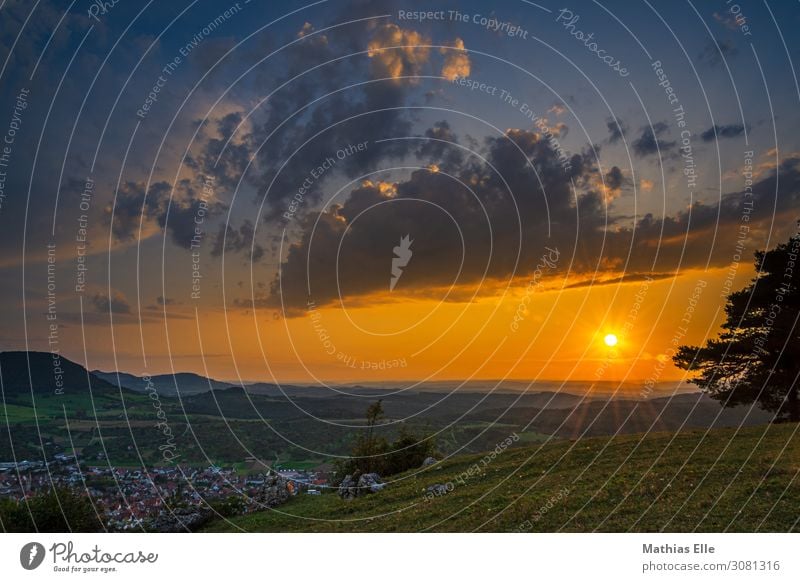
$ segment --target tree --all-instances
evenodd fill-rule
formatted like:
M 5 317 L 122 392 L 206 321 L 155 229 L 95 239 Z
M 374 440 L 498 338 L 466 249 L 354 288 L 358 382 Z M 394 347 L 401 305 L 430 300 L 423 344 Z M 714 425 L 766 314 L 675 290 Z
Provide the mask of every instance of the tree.
M 378 400 L 367 408 L 366 414 L 367 424 L 367 433 L 364 451 L 367 472 L 373 471 L 375 466 L 374 457 L 377 454 L 374 433 L 374 429 L 377 422 L 385 417 L 382 405 L 382 400 Z
M 421 467 L 426 458 L 433 456 L 436 452 L 435 439 L 428 437 L 419 438 L 404 425 L 400 429 L 398 437 L 391 445 L 383 460 L 383 475 L 391 475 L 403 472 L 410 469 Z
M 800 328 L 798 321 L 800 310 L 800 234 L 796 234 L 786 243 L 766 252 L 759 251 L 754 254 L 757 274 L 744 289 L 730 294 L 725 308 L 726 320 L 717 339 L 709 340 L 704 347 L 681 346 L 673 359 L 677 367 L 698 373 L 691 381 L 713 398 L 720 400 L 727 406 L 757 402 L 761 408 L 776 414 L 776 420 L 800 421 L 800 403 L 798 399 L 798 376 L 800 372 Z
M 435 442 L 433 438 L 425 436 L 417 437 L 404 424 L 400 427 L 396 440 L 390 444 L 384 436 L 375 434 L 375 426 L 385 418 L 381 400 L 369 405 L 366 414 L 367 431 L 355 440 L 350 457 L 345 460 L 339 460 L 335 462 L 338 480 L 349 474 L 359 474 L 376 472 L 383 476 L 388 476 L 421 466 L 426 457 L 431 456 L 435 453 Z
M 57 488 L 56 489 L 39 493 L 25 501 L 18 501 L 7 499 L 0 500 L 0 521 L 3 531 L 13 532 L 65 533 L 70 532 L 104 532 L 103 515 L 99 508 L 94 506 L 89 498 L 67 489 Z

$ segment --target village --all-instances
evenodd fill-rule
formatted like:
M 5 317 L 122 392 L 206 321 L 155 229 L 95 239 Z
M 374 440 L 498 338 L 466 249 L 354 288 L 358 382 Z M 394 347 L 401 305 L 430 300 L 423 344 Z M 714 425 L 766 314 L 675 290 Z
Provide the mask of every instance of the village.
M 0 496 L 20 501 L 55 488 L 65 488 L 88 495 L 99 515 L 104 516 L 105 526 L 112 531 L 142 530 L 158 518 L 171 513 L 178 508 L 185 509 L 192 508 L 215 511 L 217 503 L 232 502 L 236 514 L 245 514 L 264 509 L 259 496 L 268 476 L 277 476 L 284 482 L 288 495 L 319 495 L 329 487 L 329 473 L 325 471 L 304 470 L 281 467 L 260 472 L 245 471 L 212 465 L 201 467 L 180 464 L 162 467 L 143 468 L 103 466 L 92 466 L 75 455 L 58 453 L 49 462 L 37 461 L 0 462 Z

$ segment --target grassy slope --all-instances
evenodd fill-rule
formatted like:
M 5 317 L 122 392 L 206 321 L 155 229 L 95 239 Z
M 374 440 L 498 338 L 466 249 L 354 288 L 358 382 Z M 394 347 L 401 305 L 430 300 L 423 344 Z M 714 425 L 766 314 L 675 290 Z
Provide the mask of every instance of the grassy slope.
M 473 476 L 444 496 L 425 502 L 424 491 L 430 484 L 452 482 L 475 462 L 480 463 L 482 455 L 461 456 L 442 463 L 439 469 L 401 475 L 381 493 L 346 503 L 333 494 L 297 497 L 277 511 L 267 511 L 209 524 L 208 531 L 513 531 L 529 519 L 530 531 L 657 531 L 663 528 L 668 531 L 790 531 L 800 514 L 800 447 L 795 424 L 743 428 L 734 439 L 734 429 L 715 429 L 701 442 L 703 431 L 669 434 L 633 435 L 614 438 L 596 438 L 506 450 L 490 463 L 483 476 Z M 535 521 L 534 515 L 566 486 L 570 493 Z M 652 470 L 647 471 L 662 453 Z

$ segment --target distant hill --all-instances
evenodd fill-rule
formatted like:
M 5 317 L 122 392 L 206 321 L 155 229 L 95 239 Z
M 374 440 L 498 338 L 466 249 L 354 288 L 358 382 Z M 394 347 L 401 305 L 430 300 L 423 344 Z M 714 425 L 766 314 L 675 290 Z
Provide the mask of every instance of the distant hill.
M 190 372 L 178 372 L 174 374 L 164 374 L 154 375 L 150 378 L 158 394 L 166 396 L 186 396 L 203 394 L 208 392 L 226 390 L 237 388 L 241 394 L 242 385 L 235 382 L 220 381 Z M 286 393 L 293 396 L 328 397 L 335 393 L 323 387 L 304 387 L 286 384 L 280 385 L 269 383 L 254 383 L 244 382 L 244 388 L 249 394 L 276 397 L 283 397 Z M 143 377 L 124 372 L 93 370 L 92 374 L 114 385 L 120 385 L 125 388 L 139 392 L 145 392 L 147 384 Z M 381 390 L 371 390 L 377 393 Z
M 404 391 L 394 392 L 371 388 L 350 388 L 337 391 L 320 387 L 276 386 L 259 384 L 255 386 L 235 387 L 189 395 L 183 402 L 183 410 L 189 413 L 209 415 L 222 415 L 228 418 L 254 419 L 258 418 L 283 419 L 314 418 L 360 422 L 368 405 L 378 399 L 382 400 L 388 418 L 405 418 L 418 422 L 425 422 L 434 427 L 452 423 L 459 424 L 474 422 L 510 422 L 502 415 L 507 410 L 514 423 L 525 423 L 530 410 L 554 411 L 554 418 L 568 414 L 570 409 L 582 402 L 580 397 L 564 393 L 542 393 L 520 394 L 497 392 L 491 394 L 475 392 L 438 393 L 427 391 Z M 522 414 L 515 414 L 517 409 L 523 410 Z
M 179 393 L 183 395 L 191 395 L 216 390 L 221 390 L 230 388 L 232 384 L 207 378 L 197 374 L 185 372 L 181 372 L 173 374 L 164 374 L 151 376 L 151 381 L 159 395 L 175 396 Z M 132 374 L 121 372 L 108 372 L 96 370 L 91 373 L 113 385 L 120 386 L 138 392 L 145 392 L 147 384 L 143 378 Z
M 797 527 L 797 508 L 800 504 L 800 487 L 793 485 L 800 462 L 800 447 L 791 446 L 799 427 L 790 423 L 746 428 L 737 431 L 730 429 L 593 438 L 508 448 L 484 463 L 487 453 L 454 456 L 438 464 L 391 477 L 382 492 L 345 502 L 332 492 L 317 496 L 299 495 L 278 508 L 212 522 L 203 529 L 208 531 L 285 532 L 595 532 L 690 532 L 787 532 Z M 426 494 L 428 486 L 441 485 L 440 495 Z
M 650 431 L 671 431 L 710 427 L 717 428 L 770 423 L 775 416 L 756 407 L 744 406 L 725 408 L 719 402 L 702 393 L 697 392 L 647 400 L 626 400 L 622 399 L 586 402 L 573 409 L 556 409 L 542 410 L 534 407 L 518 406 L 510 410 L 498 409 L 485 410 L 474 416 L 479 420 L 509 422 L 522 425 L 529 425 L 531 429 L 544 434 L 551 434 L 563 438 L 577 438 L 581 436 L 600 436 L 618 433 L 626 434 Z
M 35 395 L 51 395 L 61 393 L 69 395 L 88 394 L 91 381 L 91 392 L 96 395 L 112 392 L 118 394 L 118 388 L 101 378 L 91 374 L 82 366 L 62 356 L 55 359 L 50 352 L 39 352 L 9 351 L 0 353 L 0 376 L 5 397 L 22 396 L 30 396 L 32 390 Z
M 477 392 L 481 393 L 496 392 L 519 394 L 523 393 L 566 394 L 595 399 L 604 399 L 624 397 L 630 399 L 643 392 L 644 381 L 627 381 L 623 382 L 605 381 L 563 381 L 545 380 L 527 381 L 507 379 L 503 380 L 469 380 L 427 381 L 411 388 L 415 391 L 426 392 Z M 648 388 L 649 397 L 652 398 L 682 393 L 698 393 L 698 388 L 690 383 L 665 381 L 656 383 Z M 409 382 L 386 381 L 373 383 L 367 382 L 361 383 L 357 388 L 387 390 L 399 390 L 409 388 Z

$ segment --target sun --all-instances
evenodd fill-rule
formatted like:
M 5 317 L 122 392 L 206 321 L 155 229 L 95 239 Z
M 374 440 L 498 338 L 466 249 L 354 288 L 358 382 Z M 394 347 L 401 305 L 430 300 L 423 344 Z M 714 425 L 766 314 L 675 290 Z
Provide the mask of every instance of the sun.
M 614 334 L 607 334 L 604 338 L 604 342 L 607 346 L 612 347 L 616 346 L 618 343 L 618 339 L 616 335 Z

